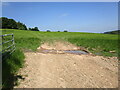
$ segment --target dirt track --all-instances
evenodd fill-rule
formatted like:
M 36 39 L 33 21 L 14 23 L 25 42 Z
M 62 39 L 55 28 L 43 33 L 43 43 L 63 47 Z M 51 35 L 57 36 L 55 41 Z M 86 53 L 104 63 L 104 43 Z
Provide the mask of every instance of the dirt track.
M 19 74 L 25 76 L 25 80 L 20 82 L 20 85 L 15 87 L 16 88 L 114 88 L 118 87 L 118 61 L 116 57 L 109 58 L 105 58 L 101 56 L 85 55 L 66 54 L 60 54 L 62 53 L 55 54 L 49 53 L 31 52 L 26 52 L 25 54 L 26 58 L 25 67 L 20 70 Z M 72 48 L 70 49 L 77 49 L 79 48 L 73 45 L 67 45 L 62 43 L 61 42 L 61 46 L 59 42 L 60 47 L 56 44 L 52 46 L 45 44 L 43 44 L 39 50 L 42 48 L 43 49 L 53 49 L 53 47 L 56 51 L 57 47 L 59 49 L 69 49 L 69 51 L 71 46 Z

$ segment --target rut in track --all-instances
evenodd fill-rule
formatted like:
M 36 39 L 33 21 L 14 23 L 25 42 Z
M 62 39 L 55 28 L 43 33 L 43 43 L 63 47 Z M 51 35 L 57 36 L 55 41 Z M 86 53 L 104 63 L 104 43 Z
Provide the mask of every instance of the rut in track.
M 40 53 L 41 49 L 45 49 L 64 50 L 75 50 L 80 49 L 80 48 L 68 43 L 58 42 L 56 42 L 52 45 L 48 45 L 50 44 L 46 43 L 42 45 L 38 48 L 38 52 L 25 52 L 26 59 L 25 60 L 25 67 L 21 69 L 20 68 L 19 74 L 25 76 L 25 80 L 21 81 L 23 80 L 20 81 L 20 85 L 15 87 L 16 88 L 114 88 L 118 87 L 118 62 L 117 57 L 106 58 L 102 56 L 94 56 L 90 54 L 86 55 L 67 54 L 67 53 L 62 54 L 60 53 Z

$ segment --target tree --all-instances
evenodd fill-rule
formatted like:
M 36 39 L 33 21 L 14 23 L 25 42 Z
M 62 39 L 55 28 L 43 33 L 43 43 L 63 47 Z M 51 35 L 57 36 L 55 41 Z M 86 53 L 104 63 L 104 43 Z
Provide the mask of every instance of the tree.
M 27 30 L 27 26 L 24 24 L 23 23 L 24 30 Z
M 34 31 L 39 31 L 38 27 L 33 27 L 35 28 L 29 28 L 29 30 Z
M 13 19 L 9 19 L 5 17 L 1 17 L 0 20 L 1 22 L 2 20 L 2 28 L 9 29 L 14 29 L 27 30 L 27 29 L 26 25 L 20 22 L 17 22 Z
M 27 29 L 26 25 L 20 22 L 17 22 L 17 28 L 21 30 L 27 30 Z
M 29 30 L 32 30 L 30 27 Z
M 52 32 L 49 30 L 47 30 L 47 32 Z
M 15 20 L 6 18 L 7 17 L 2 17 L 0 18 L 2 22 L 2 28 L 11 29 L 17 29 L 17 25 Z
M 8 25 L 9 23 L 8 28 L 13 29 L 17 29 L 17 25 L 16 21 L 12 19 L 8 19 Z
M 38 27 L 34 27 L 35 32 L 36 31 L 39 31 Z
M 69 32 L 66 30 L 64 30 L 64 32 Z
M 0 21 L 2 21 L 2 28 L 8 28 L 8 18 L 4 17 L 2 17 L 1 16 Z

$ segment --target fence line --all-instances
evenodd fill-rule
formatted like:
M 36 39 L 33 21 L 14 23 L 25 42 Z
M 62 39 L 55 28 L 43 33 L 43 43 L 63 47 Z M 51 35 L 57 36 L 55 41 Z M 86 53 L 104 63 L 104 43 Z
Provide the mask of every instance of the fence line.
M 3 40 L 4 39 L 6 38 L 4 37 L 11 36 L 12 36 L 12 39 L 10 40 L 8 40 L 4 42 L 3 41 L 2 39 L 2 43 L 0 43 L 1 46 L 2 44 L 2 46 L 7 43 L 12 42 L 12 44 L 11 44 L 4 49 L 5 50 L 0 51 L 0 53 L 5 53 L 10 52 L 10 54 L 15 51 L 15 45 L 14 38 L 14 34 L 13 33 L 11 34 L 0 35 L 0 38 L 1 36 Z

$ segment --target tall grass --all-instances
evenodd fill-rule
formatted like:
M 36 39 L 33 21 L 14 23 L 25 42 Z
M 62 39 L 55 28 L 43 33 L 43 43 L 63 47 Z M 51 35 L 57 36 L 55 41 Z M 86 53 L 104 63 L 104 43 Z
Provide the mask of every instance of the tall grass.
M 11 54 L 8 53 L 7 56 L 3 56 L 2 59 L 2 78 L 3 88 L 13 88 L 13 87 L 17 81 L 17 77 L 16 79 L 15 75 L 19 69 L 20 68 L 22 68 L 24 64 L 24 60 L 25 56 L 24 56 L 23 52 L 17 49 L 16 51 Z

